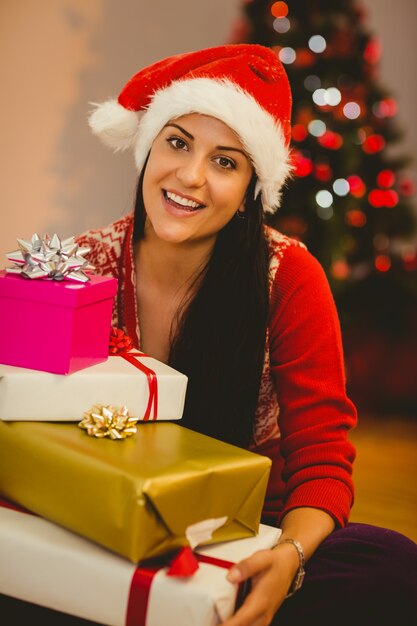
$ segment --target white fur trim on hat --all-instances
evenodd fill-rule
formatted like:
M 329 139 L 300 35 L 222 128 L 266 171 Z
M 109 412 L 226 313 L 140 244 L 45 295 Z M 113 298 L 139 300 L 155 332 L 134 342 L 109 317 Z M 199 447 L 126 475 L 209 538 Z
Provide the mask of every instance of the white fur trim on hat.
M 129 110 L 122 106 L 115 100 L 110 100 L 101 104 L 91 103 L 95 107 L 89 118 L 89 124 L 94 134 L 100 137 L 104 144 L 116 151 L 124 150 L 134 145 L 139 122 L 139 117 L 137 112 Z
M 138 170 L 141 171 L 154 140 L 168 121 L 189 113 L 201 113 L 219 119 L 236 132 L 253 163 L 258 179 L 255 197 L 260 193 L 264 210 L 271 213 L 279 207 L 281 188 L 291 169 L 289 161 L 289 150 L 285 143 L 284 137 L 280 126 L 268 112 L 264 110 L 252 96 L 228 80 L 217 80 L 206 78 L 198 78 L 176 81 L 167 87 L 159 90 L 155 93 L 150 104 L 140 120 L 135 149 L 135 159 Z

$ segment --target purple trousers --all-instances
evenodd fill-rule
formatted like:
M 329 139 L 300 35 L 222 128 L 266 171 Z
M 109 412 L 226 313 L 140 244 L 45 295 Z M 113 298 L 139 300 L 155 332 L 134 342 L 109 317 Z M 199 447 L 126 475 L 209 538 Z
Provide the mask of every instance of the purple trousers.
M 303 586 L 298 592 L 284 602 L 273 622 L 273 626 L 417 626 L 417 544 L 400 533 L 371 525 L 352 523 L 345 528 L 333 532 L 322 544 L 306 565 L 306 574 Z M 43 626 L 95 626 L 93 623 L 0 595 L 0 623 L 6 626 L 29 626 L 34 623 L 39 623 Z

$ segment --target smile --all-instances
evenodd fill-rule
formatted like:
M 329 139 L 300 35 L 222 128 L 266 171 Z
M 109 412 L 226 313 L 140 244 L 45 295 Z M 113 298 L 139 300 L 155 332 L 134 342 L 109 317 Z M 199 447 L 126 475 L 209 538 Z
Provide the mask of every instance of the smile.
M 167 202 L 171 205 L 177 208 L 191 212 L 201 209 L 206 206 L 190 198 L 188 198 L 166 190 L 163 190 L 164 197 Z

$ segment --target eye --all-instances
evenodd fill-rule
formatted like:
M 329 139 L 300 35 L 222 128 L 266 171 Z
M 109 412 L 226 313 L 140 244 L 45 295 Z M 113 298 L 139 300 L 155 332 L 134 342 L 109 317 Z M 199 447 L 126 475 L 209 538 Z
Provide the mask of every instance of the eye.
M 221 156 L 214 158 L 215 161 L 221 168 L 226 169 L 236 169 L 236 163 L 231 159 L 227 157 Z
M 178 150 L 183 150 L 188 148 L 187 143 L 181 138 L 177 136 L 169 136 L 171 137 L 167 138 L 167 142 L 171 145 L 173 149 Z

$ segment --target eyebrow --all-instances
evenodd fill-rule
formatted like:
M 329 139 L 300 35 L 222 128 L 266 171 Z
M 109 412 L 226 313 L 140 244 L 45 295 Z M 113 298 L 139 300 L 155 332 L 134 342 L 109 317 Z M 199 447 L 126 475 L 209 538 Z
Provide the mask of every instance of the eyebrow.
M 247 153 L 243 150 L 235 147 L 223 146 L 216 146 L 215 150 L 227 151 L 231 151 L 238 152 L 240 153 L 250 161 L 250 159 Z M 166 127 L 171 126 L 177 128 L 179 130 L 187 137 L 191 140 L 195 139 L 193 135 L 179 125 L 172 122 L 168 122 L 164 127 Z

